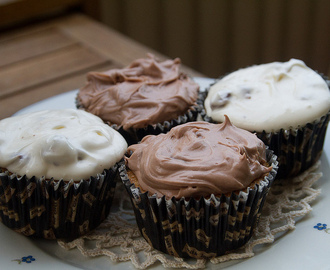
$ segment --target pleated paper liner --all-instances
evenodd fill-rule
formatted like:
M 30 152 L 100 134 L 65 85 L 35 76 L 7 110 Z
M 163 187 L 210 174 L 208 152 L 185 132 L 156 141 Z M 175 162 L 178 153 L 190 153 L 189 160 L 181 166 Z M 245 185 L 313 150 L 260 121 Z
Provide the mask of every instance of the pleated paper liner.
M 318 161 L 322 153 L 327 127 L 329 122 L 330 110 L 327 114 L 312 122 L 294 129 L 282 129 L 276 132 L 254 132 L 278 157 L 279 167 L 277 175 L 277 179 L 281 179 L 296 176 L 305 171 Z M 198 104 L 204 108 L 204 102 L 208 91 L 199 93 Z M 203 120 L 208 122 L 215 123 L 213 119 L 206 115 L 205 109 L 202 109 L 200 115 Z M 322 76 L 330 89 L 330 82 L 326 77 L 322 75 Z
M 177 118 L 166 121 L 160 123 L 149 125 L 143 128 L 137 128 L 139 129 L 132 128 L 128 130 L 124 130 L 120 125 L 115 124 L 106 122 L 108 124 L 114 129 L 120 133 L 125 139 L 127 141 L 128 145 L 135 144 L 141 141 L 144 136 L 151 135 L 157 135 L 163 133 L 167 133 L 170 129 L 174 127 L 185 123 L 190 122 L 196 121 L 201 109 L 199 105 L 196 104 L 190 108 L 187 112 L 182 115 L 178 116 Z M 78 99 L 76 97 L 76 107 L 79 109 L 85 110 L 83 106 L 80 104 Z
M 273 169 L 266 177 L 244 191 L 239 191 L 224 195 L 216 196 L 213 193 L 209 198 L 189 199 L 182 198 L 179 200 L 173 199 L 157 198 L 155 194 L 151 196 L 146 192 L 141 192 L 130 180 L 127 174 L 126 167 L 123 163 L 119 169 L 120 176 L 130 196 L 139 230 L 148 243 L 156 249 L 176 257 L 211 258 L 225 254 L 242 246 L 249 241 L 258 222 L 265 198 L 275 178 L 277 170 L 277 164 L 276 157 L 271 150 L 267 150 L 267 157 L 268 163 L 272 165 Z
M 107 216 L 110 210 L 115 189 L 116 181 L 118 178 L 118 163 L 111 168 L 96 176 L 79 182 L 71 181 L 56 180 L 32 177 L 33 178 L 22 177 L 6 172 L 0 172 L 0 219 L 3 224 L 17 232 L 27 236 L 33 236 L 48 239 L 66 239 L 71 240 L 85 234 L 99 225 Z
M 196 121 L 198 114 L 200 110 L 199 106 L 194 106 L 192 109 L 188 110 L 185 114 L 178 117 L 174 119 L 153 125 L 148 125 L 147 127 L 143 128 L 136 129 L 132 128 L 128 130 L 125 130 L 121 127 L 115 124 L 112 124 L 111 127 L 118 131 L 126 140 L 129 145 L 139 143 L 142 139 L 142 138 L 148 135 L 157 135 L 163 133 L 167 133 L 172 128 L 176 126 L 190 122 Z
M 284 130 L 282 129 L 278 132 L 256 132 L 256 135 L 278 155 L 279 167 L 277 178 L 279 179 L 297 176 L 315 164 L 320 158 L 323 151 L 323 147 L 327 128 L 330 116 L 330 112 L 318 120 L 296 129 Z

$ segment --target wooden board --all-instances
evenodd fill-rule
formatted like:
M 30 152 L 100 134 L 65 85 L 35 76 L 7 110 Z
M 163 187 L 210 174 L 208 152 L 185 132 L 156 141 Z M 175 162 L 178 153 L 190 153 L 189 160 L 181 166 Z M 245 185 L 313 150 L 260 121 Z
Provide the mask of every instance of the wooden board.
M 87 71 L 102 71 L 112 68 L 122 68 L 137 58 L 145 57 L 148 53 L 152 53 L 161 59 L 168 58 L 156 52 L 81 14 L 75 14 L 39 24 L 19 29 L 0 35 L 0 119 L 11 115 L 20 109 L 33 103 L 55 95 L 82 87 L 85 83 Z M 204 76 L 184 66 L 181 69 L 193 76 Z

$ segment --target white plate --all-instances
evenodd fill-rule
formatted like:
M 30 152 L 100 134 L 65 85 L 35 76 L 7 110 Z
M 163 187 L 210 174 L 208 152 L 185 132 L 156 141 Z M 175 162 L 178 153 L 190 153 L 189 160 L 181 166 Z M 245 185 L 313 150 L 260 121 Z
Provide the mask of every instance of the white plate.
M 328 193 L 330 190 L 330 168 L 329 164 L 330 150 L 330 129 L 328 129 L 325 142 L 323 154 L 321 158 L 321 169 L 323 176 L 316 184 L 315 188 L 321 188 L 322 192 L 320 196 L 312 203 L 313 211 L 302 219 L 297 222 L 295 230 L 287 233 L 281 237 L 277 237 L 274 243 L 257 251 L 253 258 L 216 265 L 208 264 L 208 269 L 248 269 L 261 270 L 297 269 L 301 270 L 308 269 L 330 269 L 330 230 L 318 230 L 313 227 L 318 223 L 327 224 L 330 229 L 330 196 Z M 38 240 L 29 238 L 16 233 L 0 223 L 0 269 L 66 269 L 135 269 L 133 265 L 129 262 L 121 263 L 113 263 L 105 257 L 94 258 L 94 259 L 84 257 L 79 251 L 75 250 L 67 251 L 58 246 L 57 241 Z M 71 91 L 60 95 L 52 97 L 27 107 L 17 113 L 22 113 L 48 109 L 71 108 L 75 108 L 74 102 L 77 91 Z M 29 264 L 24 262 L 20 264 L 15 260 L 31 254 L 36 260 Z M 202 88 L 206 87 L 213 80 L 202 78 L 196 78 L 196 81 L 200 84 Z M 150 267 L 153 269 L 164 269 L 161 265 Z

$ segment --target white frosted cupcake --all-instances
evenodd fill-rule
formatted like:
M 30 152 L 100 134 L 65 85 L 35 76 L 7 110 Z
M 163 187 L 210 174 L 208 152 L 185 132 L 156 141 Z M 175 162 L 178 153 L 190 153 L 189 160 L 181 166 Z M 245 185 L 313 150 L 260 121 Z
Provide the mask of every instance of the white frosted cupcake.
M 127 143 L 121 135 L 103 122 L 100 118 L 81 110 L 66 109 L 35 112 L 0 120 L 0 220 L 7 226 L 24 235 L 42 237 L 47 239 L 66 238 L 75 238 L 93 229 L 101 223 L 109 213 L 117 177 L 117 164 L 122 158 L 127 148 Z
M 278 157 L 280 166 L 277 177 L 282 178 L 296 175 L 308 168 L 318 160 L 322 152 L 325 134 L 329 119 L 330 102 L 329 81 L 305 65 L 302 60 L 292 59 L 286 63 L 276 62 L 261 65 L 257 65 L 238 70 L 216 81 L 206 92 L 199 102 L 203 102 L 204 108 L 202 114 L 203 120 L 220 123 L 224 121 L 225 113 L 236 126 L 256 133 L 275 153 Z

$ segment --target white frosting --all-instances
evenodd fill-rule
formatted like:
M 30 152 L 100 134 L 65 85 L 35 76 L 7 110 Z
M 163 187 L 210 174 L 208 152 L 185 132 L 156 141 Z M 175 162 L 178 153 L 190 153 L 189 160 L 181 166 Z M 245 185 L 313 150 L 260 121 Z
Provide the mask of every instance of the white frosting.
M 278 62 L 254 66 L 238 70 L 225 77 L 212 86 L 204 103 L 207 115 L 217 122 L 224 122 L 224 115 L 228 115 L 232 123 L 238 127 L 252 131 L 277 131 L 281 129 L 297 128 L 297 127 L 316 120 L 330 111 L 330 94 L 328 86 L 321 76 L 305 65 L 303 61 L 295 59 L 291 59 L 290 61 L 282 63 Z
M 81 110 L 69 109 L 62 110 L 53 110 L 30 113 L 7 118 L 0 121 L 0 167 L 5 168 L 9 171 L 17 174 L 21 176 L 25 174 L 29 177 L 35 176 L 39 178 L 43 176 L 47 179 L 53 178 L 55 179 L 74 180 L 87 179 L 91 176 L 95 176 L 100 173 L 105 169 L 108 169 L 121 159 L 126 151 L 127 147 L 127 143 L 121 135 L 96 116 Z

